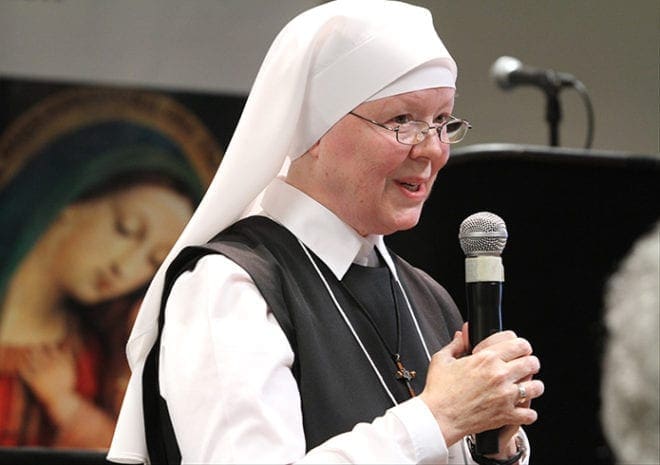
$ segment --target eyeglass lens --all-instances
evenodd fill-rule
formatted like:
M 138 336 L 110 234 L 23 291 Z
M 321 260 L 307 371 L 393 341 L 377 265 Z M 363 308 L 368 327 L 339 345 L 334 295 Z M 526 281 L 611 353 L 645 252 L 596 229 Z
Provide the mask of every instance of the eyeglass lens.
M 403 124 L 398 127 L 397 135 L 399 142 L 406 144 L 416 144 L 422 142 L 427 136 L 429 132 L 429 126 L 425 122 L 419 121 L 412 121 L 407 123 Z M 441 141 L 447 143 L 456 143 L 463 139 L 468 129 L 468 125 L 465 121 L 459 120 L 453 120 L 444 125 L 438 132 Z

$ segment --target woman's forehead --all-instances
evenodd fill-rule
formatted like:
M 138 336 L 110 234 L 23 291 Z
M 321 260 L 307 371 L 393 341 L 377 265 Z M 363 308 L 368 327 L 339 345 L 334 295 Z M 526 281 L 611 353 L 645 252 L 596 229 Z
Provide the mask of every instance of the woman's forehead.
M 377 111 L 385 109 L 417 109 L 424 110 L 428 109 L 439 110 L 452 109 L 454 100 L 455 89 L 447 87 L 434 88 L 412 91 L 362 103 L 354 110 L 370 110 Z

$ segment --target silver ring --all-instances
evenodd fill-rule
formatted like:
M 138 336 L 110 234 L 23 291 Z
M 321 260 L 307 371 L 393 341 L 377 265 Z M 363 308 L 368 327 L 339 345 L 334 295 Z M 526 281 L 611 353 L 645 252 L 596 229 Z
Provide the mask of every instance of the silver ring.
M 522 403 L 526 400 L 527 396 L 526 389 L 522 383 L 518 383 L 517 385 L 519 397 L 517 402 L 518 404 Z

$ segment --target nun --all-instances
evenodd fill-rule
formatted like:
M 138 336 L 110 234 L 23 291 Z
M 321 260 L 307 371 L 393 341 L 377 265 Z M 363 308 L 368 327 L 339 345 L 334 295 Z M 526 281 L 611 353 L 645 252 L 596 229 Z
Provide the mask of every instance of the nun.
M 449 146 L 463 139 L 471 124 L 453 113 L 458 68 L 434 28 L 430 11 L 401 2 L 378 0 L 336 0 L 311 9 L 294 18 L 277 36 L 262 64 L 224 159 L 199 207 L 149 287 L 126 349 L 132 373 L 108 458 L 121 463 L 453 463 L 508 464 L 529 463 L 530 445 L 521 427 L 537 420 L 529 401 L 543 394 L 543 382 L 533 378 L 540 366 L 529 342 L 508 331 L 496 333 L 470 349 L 466 325 L 448 292 L 421 270 L 413 267 L 386 247 L 383 236 L 415 226 L 438 174 L 449 158 Z M 498 429 L 496 452 L 485 454 L 473 445 L 475 433 Z

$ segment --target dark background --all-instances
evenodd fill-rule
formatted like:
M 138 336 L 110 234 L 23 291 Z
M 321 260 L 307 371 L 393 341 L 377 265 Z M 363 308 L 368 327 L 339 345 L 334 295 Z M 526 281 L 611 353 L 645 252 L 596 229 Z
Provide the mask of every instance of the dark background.
M 530 340 L 543 365 L 538 377 L 545 382 L 546 393 L 533 403 L 540 416 L 538 422 L 526 428 L 532 444 L 532 464 L 610 464 L 613 459 L 602 433 L 599 420 L 600 396 L 600 366 L 605 333 L 602 320 L 604 284 L 636 239 L 660 219 L 660 157 L 516 145 L 479 145 L 456 150 L 439 176 L 417 228 L 388 237 L 388 244 L 405 258 L 427 271 L 449 290 L 463 312 L 465 307 L 464 276 L 464 256 L 457 239 L 461 220 L 473 213 L 486 210 L 498 214 L 506 221 L 509 239 L 502 255 L 505 271 L 502 324 Z

